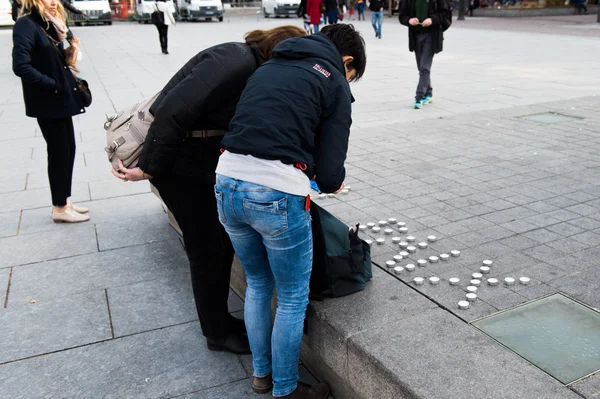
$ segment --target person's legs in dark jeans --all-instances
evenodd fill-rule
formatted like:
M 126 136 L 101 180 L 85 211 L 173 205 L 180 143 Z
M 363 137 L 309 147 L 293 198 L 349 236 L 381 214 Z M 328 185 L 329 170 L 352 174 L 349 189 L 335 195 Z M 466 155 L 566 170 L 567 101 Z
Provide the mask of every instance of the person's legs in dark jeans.
M 153 183 L 158 190 L 163 200 L 175 218 L 182 232 L 186 251 L 189 260 L 194 297 L 204 337 L 213 340 L 222 340 L 229 336 L 243 332 L 243 322 L 235 320 L 228 312 L 229 283 L 234 251 L 230 240 L 219 221 L 214 193 L 214 185 L 196 181 L 191 177 L 169 176 L 162 179 L 153 179 Z M 250 351 L 246 338 L 238 340 L 238 347 Z
M 417 86 L 415 100 L 417 101 L 421 100 L 427 96 L 432 96 L 432 91 L 430 75 L 434 55 L 433 50 L 433 34 L 429 32 L 423 33 L 415 33 L 415 53 L 419 75 L 419 82 Z
M 48 174 L 53 205 L 59 207 L 67 205 L 67 198 L 71 196 L 71 191 L 72 177 L 75 154 L 75 143 L 74 130 L 71 117 L 63 119 L 38 119 L 38 125 L 47 144 L 48 164 Z

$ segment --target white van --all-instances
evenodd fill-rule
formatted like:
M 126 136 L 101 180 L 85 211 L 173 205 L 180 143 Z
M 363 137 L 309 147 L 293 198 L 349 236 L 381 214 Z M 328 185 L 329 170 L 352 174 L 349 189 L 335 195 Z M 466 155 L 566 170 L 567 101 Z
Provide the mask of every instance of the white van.
M 218 19 L 219 23 L 223 21 L 224 8 L 221 0 L 178 0 L 177 4 L 178 8 L 179 18 L 184 21 L 189 20 L 195 21 L 193 20 L 203 19 L 207 20 Z
M 288 17 L 292 16 L 296 17 L 298 8 L 300 4 L 300 0 L 262 0 L 262 12 L 265 18 L 272 16 L 279 17 L 283 16 Z
M 151 14 L 156 10 L 155 4 L 155 0 L 136 0 L 136 18 L 139 23 L 146 23 L 150 22 L 151 18 Z M 174 17 L 177 17 L 176 7 L 172 0 L 168 0 L 167 3 Z
M 14 25 L 14 21 L 12 19 L 12 4 L 10 0 L 0 0 L 0 26 L 10 26 Z
M 80 26 L 83 24 L 103 24 L 110 25 L 112 24 L 111 17 L 111 11 L 109 2 L 106 0 L 74 0 L 71 4 L 76 8 L 84 12 L 87 16 L 87 18 L 80 15 L 73 15 L 71 16 L 76 26 Z

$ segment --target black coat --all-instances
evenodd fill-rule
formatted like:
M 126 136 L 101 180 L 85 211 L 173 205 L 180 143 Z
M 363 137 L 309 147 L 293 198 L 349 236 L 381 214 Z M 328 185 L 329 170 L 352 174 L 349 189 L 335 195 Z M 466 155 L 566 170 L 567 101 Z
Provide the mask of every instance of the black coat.
M 61 43 L 58 47 L 44 34 L 44 29 L 52 36 L 56 35 L 53 26 L 45 23 L 36 11 L 29 15 L 19 18 L 15 24 L 13 31 L 13 72 L 21 78 L 27 117 L 58 119 L 71 117 L 85 112 L 81 96 L 77 90 L 73 74 L 66 64 Z
M 435 54 L 443 51 L 443 40 L 444 40 L 442 27 L 440 21 L 444 16 L 446 14 L 450 12 L 446 0 L 431 0 L 429 3 L 429 17 L 432 19 L 431 32 L 434 36 L 433 45 L 433 50 Z M 399 20 L 401 24 L 409 27 L 409 50 L 414 52 L 415 44 L 415 29 L 409 25 L 408 21 L 416 16 L 414 4 L 415 4 L 415 0 L 400 0 L 399 9 Z
M 234 153 L 251 155 L 260 159 L 279 160 L 284 164 L 293 165 L 300 164 L 306 175 L 311 178 L 316 175 L 316 180 L 320 189 L 325 192 L 335 192 L 345 180 L 345 165 L 351 122 L 351 107 L 352 97 L 341 55 L 331 40 L 321 33 L 309 36 L 289 39 L 277 45 L 274 50 L 274 58 L 261 66 L 249 80 L 239 103 L 228 133 L 222 141 L 227 150 Z
M 186 138 L 188 132 L 196 130 L 227 130 L 235 111 L 236 105 L 249 77 L 263 61 L 254 49 L 244 43 L 224 43 L 202 51 L 186 63 L 167 84 L 163 89 L 150 111 L 155 117 L 144 144 L 139 166 L 145 173 L 158 177 L 174 174 L 181 176 L 195 176 L 214 184 L 216 166 L 220 152 L 222 137 L 200 138 Z

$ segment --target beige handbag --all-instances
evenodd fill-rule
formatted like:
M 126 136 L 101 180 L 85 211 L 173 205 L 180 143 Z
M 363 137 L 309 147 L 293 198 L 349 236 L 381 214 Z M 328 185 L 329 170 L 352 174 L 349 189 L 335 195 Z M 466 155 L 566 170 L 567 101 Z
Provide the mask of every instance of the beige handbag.
M 122 110 L 112 117 L 107 117 L 104 127 L 107 137 L 107 146 L 105 150 L 108 154 L 108 158 L 115 170 L 119 171 L 118 160 L 121 160 L 126 168 L 132 168 L 137 166 L 144 142 L 148 133 L 149 128 L 154 119 L 153 115 L 149 112 L 151 107 L 160 93 L 158 93 L 151 98 L 136 104 L 129 108 Z

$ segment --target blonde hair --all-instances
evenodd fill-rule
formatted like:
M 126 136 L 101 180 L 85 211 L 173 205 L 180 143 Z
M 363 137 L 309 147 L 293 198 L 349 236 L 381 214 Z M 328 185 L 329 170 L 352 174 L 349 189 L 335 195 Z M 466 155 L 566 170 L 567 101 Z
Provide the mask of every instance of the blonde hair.
M 254 45 L 258 52 L 259 52 L 263 59 L 268 60 L 272 59 L 272 52 L 276 45 L 285 40 L 297 37 L 306 36 L 307 34 L 305 30 L 299 27 L 290 25 L 286 25 L 273 28 L 269 30 L 255 30 L 247 33 L 244 38 L 248 45 Z
M 35 9 L 44 21 L 49 24 L 46 17 L 45 12 L 45 8 L 41 0 L 21 0 L 21 12 L 22 16 L 30 15 L 33 10 Z M 56 16 L 63 20 L 62 21 L 66 23 L 66 13 L 64 8 L 60 0 L 57 0 L 57 12 Z

